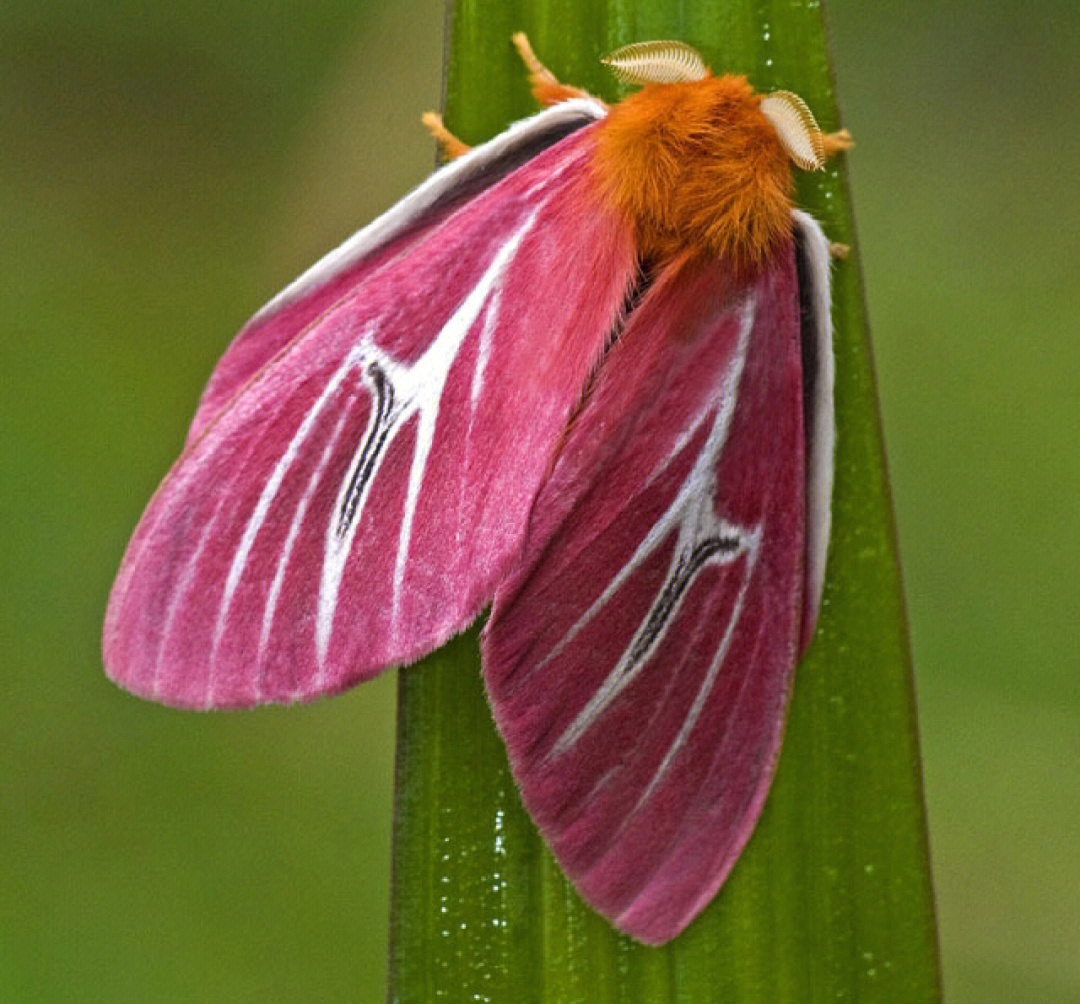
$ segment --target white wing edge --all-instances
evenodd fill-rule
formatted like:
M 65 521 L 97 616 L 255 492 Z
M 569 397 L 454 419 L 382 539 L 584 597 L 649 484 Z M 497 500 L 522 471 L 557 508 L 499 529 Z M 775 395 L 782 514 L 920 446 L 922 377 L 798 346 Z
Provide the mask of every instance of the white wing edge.
M 804 298 L 800 291 L 800 300 L 811 306 L 813 330 L 803 335 L 814 338 L 817 363 L 816 378 L 805 410 L 808 417 L 806 471 L 807 480 L 806 571 L 807 609 L 817 613 L 821 601 L 831 526 L 831 500 L 834 476 L 835 428 L 834 399 L 835 368 L 831 311 L 831 258 L 828 240 L 818 222 L 804 212 L 793 210 L 793 217 L 801 235 L 801 247 L 805 257 L 806 272 L 811 286 L 808 297 Z
M 453 193 L 481 182 L 487 173 L 495 171 L 500 160 L 509 160 L 515 152 L 534 147 L 537 153 L 580 128 L 604 117 L 607 109 L 599 100 L 585 98 L 568 100 L 511 125 L 503 132 L 442 167 L 388 210 L 323 257 L 277 294 L 253 316 L 249 324 L 259 321 L 333 279 L 338 274 L 400 235 L 432 209 L 453 198 Z M 491 184 L 518 164 L 511 164 L 506 170 L 492 178 Z

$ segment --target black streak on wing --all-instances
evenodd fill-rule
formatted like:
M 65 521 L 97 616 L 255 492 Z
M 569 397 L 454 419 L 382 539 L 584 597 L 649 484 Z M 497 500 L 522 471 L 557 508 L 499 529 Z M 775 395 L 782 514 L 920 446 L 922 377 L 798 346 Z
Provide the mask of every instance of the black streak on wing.
M 632 666 L 643 660 L 662 633 L 669 618 L 680 598 L 702 567 L 717 554 L 728 559 L 741 550 L 742 537 L 736 533 L 729 536 L 715 536 L 699 541 L 689 553 L 682 553 L 647 618 L 644 629 L 629 652 L 628 664 Z
M 545 150 L 597 119 L 583 113 L 579 118 L 554 122 L 548 128 L 510 146 L 472 172 L 463 176 L 455 186 L 444 191 L 426 211 L 401 232 L 405 234 L 420 227 L 430 225 L 433 218 L 442 218 Z M 393 425 L 394 390 L 388 376 L 376 362 L 371 362 L 367 368 L 376 399 L 373 421 L 352 477 L 339 514 L 336 536 L 340 539 L 347 534 L 356 515 L 357 508 Z M 652 277 L 644 276 L 628 294 L 625 310 L 618 322 L 618 330 L 613 332 L 608 343 L 612 344 L 622 326 L 623 319 L 640 299 Z
M 377 362 L 371 362 L 366 369 L 375 398 L 372 421 L 343 501 L 335 534 L 340 539 L 346 535 L 356 515 L 358 505 L 393 425 L 392 413 L 394 401 L 394 389 L 388 376 Z

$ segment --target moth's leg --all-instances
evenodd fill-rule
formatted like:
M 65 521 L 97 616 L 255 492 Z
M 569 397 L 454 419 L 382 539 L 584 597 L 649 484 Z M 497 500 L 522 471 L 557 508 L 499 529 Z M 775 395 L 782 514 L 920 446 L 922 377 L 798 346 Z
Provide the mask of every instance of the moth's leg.
M 831 157 L 838 153 L 852 149 L 855 144 L 854 140 L 849 131 L 845 128 L 833 133 L 826 133 L 822 136 L 824 143 L 824 151 L 826 158 Z
M 836 132 L 823 134 L 825 158 L 829 158 L 854 147 L 854 139 L 846 128 Z M 842 243 L 830 242 L 829 249 L 831 257 L 838 260 L 845 260 L 850 252 L 850 246 Z
M 519 32 L 512 35 L 512 41 L 529 73 L 529 80 L 533 96 L 541 105 L 550 106 L 573 98 L 592 97 L 586 91 L 560 82 L 537 58 L 525 33 Z
M 472 148 L 448 130 L 445 126 L 440 114 L 434 111 L 424 112 L 421 118 L 422 123 L 429 131 L 437 142 L 445 158 L 449 160 L 454 159 L 468 152 Z

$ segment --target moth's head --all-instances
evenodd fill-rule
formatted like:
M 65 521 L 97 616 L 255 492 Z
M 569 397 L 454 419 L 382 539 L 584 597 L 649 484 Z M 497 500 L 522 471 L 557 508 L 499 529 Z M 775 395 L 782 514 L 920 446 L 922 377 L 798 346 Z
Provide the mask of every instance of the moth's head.
M 595 168 L 603 192 L 634 229 L 643 255 L 664 258 L 688 251 L 724 257 L 741 269 L 752 269 L 764 263 L 791 231 L 792 166 L 819 171 L 825 164 L 824 140 L 810 111 L 801 99 L 786 90 L 759 96 L 742 76 L 713 76 L 697 52 L 679 42 L 651 42 L 626 46 L 603 60 L 622 81 L 645 86 L 613 108 L 599 130 Z

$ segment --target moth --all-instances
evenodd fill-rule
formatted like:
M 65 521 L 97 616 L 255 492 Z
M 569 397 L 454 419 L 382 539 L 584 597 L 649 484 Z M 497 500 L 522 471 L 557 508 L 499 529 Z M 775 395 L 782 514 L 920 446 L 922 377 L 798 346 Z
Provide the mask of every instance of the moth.
M 829 538 L 834 430 L 828 243 L 818 223 L 792 206 L 792 166 L 814 171 L 851 142 L 845 132 L 823 136 L 802 100 L 786 92 L 758 96 L 742 76 L 713 76 L 693 49 L 669 41 L 628 46 L 606 59 L 618 76 L 643 88 L 612 107 L 555 79 L 521 35 L 514 37 L 544 111 L 471 150 L 431 115 L 425 120 L 451 159 L 427 181 L 288 285 L 242 328 L 209 378 L 180 456 L 149 503 L 125 553 L 105 614 L 103 649 L 108 675 L 135 694 L 184 708 L 233 708 L 329 695 L 433 651 L 491 607 L 481 646 L 485 686 L 525 805 L 569 878 L 592 906 L 623 931 L 652 944 L 675 937 L 718 891 L 747 841 L 762 808 L 778 757 L 795 666 L 814 634 Z

